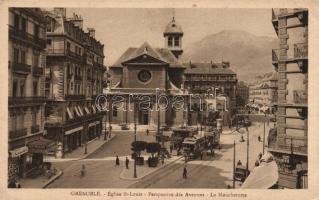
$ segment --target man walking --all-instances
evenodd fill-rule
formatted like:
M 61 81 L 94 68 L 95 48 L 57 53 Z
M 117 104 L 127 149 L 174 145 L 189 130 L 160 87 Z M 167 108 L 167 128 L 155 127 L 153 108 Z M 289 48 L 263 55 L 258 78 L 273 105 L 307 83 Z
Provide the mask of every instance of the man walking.
M 120 163 L 118 155 L 116 155 L 116 166 L 119 166 L 120 164 Z
M 149 130 L 147 128 L 146 133 L 148 137 L 149 134 Z
M 126 162 L 125 160 L 126 168 L 127 169 L 129 169 L 129 160 L 127 156 L 126 158 Z
M 186 166 L 184 166 L 183 173 L 183 178 L 186 179 L 187 179 L 187 171 Z

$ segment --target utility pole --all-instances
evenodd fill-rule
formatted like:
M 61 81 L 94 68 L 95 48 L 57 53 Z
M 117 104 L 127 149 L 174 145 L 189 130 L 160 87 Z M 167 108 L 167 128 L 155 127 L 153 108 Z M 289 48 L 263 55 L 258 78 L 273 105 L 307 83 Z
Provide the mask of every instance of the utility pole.
M 235 149 L 235 141 L 234 139 L 234 143 L 233 158 L 233 188 L 235 188 L 235 166 L 236 168 L 235 163 L 235 158 L 236 160 L 235 154 L 236 150 Z
M 246 169 L 246 178 L 248 176 L 248 172 L 249 160 L 249 133 L 248 126 L 246 126 L 247 136 L 247 154 Z
M 84 154 L 87 154 L 87 144 L 88 143 L 87 139 L 88 141 L 87 136 L 87 131 L 85 134 L 85 150 Z M 88 130 L 88 128 L 85 129 Z
M 263 139 L 263 153 L 264 155 L 265 145 L 265 130 L 266 132 L 265 127 L 266 114 L 265 113 L 264 122 L 264 126 Z
M 137 129 L 136 120 L 136 107 L 138 107 L 134 104 L 135 105 L 134 108 L 134 140 L 136 144 L 136 136 L 137 132 L 136 134 Z M 137 154 L 136 156 L 136 151 L 134 148 L 134 178 L 137 178 L 136 164 L 136 160 Z

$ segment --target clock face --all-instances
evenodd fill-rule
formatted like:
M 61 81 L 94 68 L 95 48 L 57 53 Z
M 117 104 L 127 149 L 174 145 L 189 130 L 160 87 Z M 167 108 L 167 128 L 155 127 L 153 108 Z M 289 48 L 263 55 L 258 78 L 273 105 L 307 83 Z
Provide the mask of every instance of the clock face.
M 138 78 L 141 82 L 145 82 L 144 83 L 149 81 L 150 80 L 152 76 L 150 72 L 146 70 L 141 70 L 138 74 Z

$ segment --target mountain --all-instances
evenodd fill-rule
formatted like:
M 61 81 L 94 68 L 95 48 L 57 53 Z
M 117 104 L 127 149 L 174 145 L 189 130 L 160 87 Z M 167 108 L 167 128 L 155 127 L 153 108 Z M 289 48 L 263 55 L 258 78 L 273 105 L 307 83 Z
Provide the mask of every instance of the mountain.
M 257 36 L 247 32 L 238 30 L 225 30 L 214 34 L 208 35 L 201 40 L 193 43 L 186 47 L 181 58 L 184 62 L 188 62 L 189 60 L 196 61 L 204 61 L 208 62 L 212 60 L 214 62 L 229 61 L 232 69 L 236 72 L 239 80 L 251 81 L 253 79 L 258 75 L 274 70 L 272 63 L 272 49 L 278 47 L 278 39 L 264 36 Z

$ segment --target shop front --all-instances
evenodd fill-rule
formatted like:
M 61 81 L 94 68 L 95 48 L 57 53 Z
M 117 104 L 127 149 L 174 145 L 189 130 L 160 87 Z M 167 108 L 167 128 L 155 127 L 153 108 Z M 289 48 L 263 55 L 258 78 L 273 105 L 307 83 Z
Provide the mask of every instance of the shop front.
M 73 128 L 66 131 L 65 130 L 64 137 L 64 152 L 71 152 L 76 149 L 80 146 L 82 145 L 84 139 L 83 134 L 83 126 L 81 126 L 79 127 Z
M 27 169 L 26 168 L 26 160 L 28 151 L 28 147 L 27 146 L 23 146 L 9 151 L 8 166 L 8 176 L 9 182 L 17 178 L 23 178 L 25 175 Z

